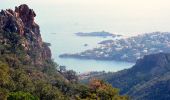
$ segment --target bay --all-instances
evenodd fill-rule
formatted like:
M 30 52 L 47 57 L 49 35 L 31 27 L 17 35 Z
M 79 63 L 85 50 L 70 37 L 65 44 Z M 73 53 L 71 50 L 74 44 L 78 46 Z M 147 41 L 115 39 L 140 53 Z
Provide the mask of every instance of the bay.
M 62 65 L 66 66 L 66 68 L 70 70 L 74 70 L 79 73 L 81 73 L 93 71 L 100 71 L 113 72 L 128 68 L 132 67 L 133 65 L 133 63 L 124 62 L 112 61 L 93 60 L 83 59 L 77 59 L 65 58 L 61 58 L 57 57 L 61 54 L 66 53 L 76 53 L 99 46 L 98 42 L 102 41 L 103 40 L 110 39 L 110 38 L 92 37 L 81 37 L 74 35 L 76 34 L 70 33 L 49 33 L 48 36 L 43 36 L 47 42 L 49 42 L 52 44 L 50 48 L 51 48 L 54 60 L 60 65 Z M 84 46 L 84 44 L 88 44 L 88 46 Z

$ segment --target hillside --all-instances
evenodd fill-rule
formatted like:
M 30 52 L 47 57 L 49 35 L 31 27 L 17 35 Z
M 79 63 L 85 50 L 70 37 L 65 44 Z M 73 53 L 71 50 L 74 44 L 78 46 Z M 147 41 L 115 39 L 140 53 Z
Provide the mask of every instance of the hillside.
M 170 86 L 169 88 L 170 80 L 170 54 L 160 53 L 159 54 L 155 54 L 144 56 L 144 58 L 137 61 L 136 66 L 135 64 L 132 68 L 128 69 L 113 73 L 102 73 L 99 75 L 95 75 L 93 78 L 103 79 L 114 86 L 115 87 L 120 88 L 121 95 L 122 94 L 128 94 L 132 99 L 137 100 L 166 100 L 170 99 Z
M 52 60 L 51 55 L 50 44 L 43 42 L 41 37 L 39 25 L 35 23 L 34 19 L 36 16 L 35 12 L 26 5 L 24 4 L 14 8 L 16 10 L 9 9 L 0 11 L 0 100 L 70 100 L 93 99 L 99 99 L 104 100 L 108 99 L 121 100 L 128 100 L 128 96 L 123 96 L 119 95 L 118 89 L 114 88 L 110 85 L 103 82 L 99 80 L 94 80 L 89 83 L 89 85 L 83 85 L 78 82 L 78 78 L 76 73 L 72 70 L 67 70 L 63 67 L 58 65 Z

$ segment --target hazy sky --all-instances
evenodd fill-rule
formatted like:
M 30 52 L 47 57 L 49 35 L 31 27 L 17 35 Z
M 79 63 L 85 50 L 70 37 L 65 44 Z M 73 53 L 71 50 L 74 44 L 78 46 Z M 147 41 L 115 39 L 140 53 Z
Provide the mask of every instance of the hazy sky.
M 113 32 L 128 33 L 142 32 L 163 31 L 170 31 L 170 0 L 0 0 L 0 8 L 13 8 L 18 5 L 21 4 L 27 4 L 36 11 L 36 12 L 39 16 L 36 18 L 38 22 L 43 27 L 42 31 L 47 31 L 50 27 L 50 30 L 55 31 L 57 31 L 54 29 L 58 28 L 58 32 L 62 32 L 67 31 L 67 32 L 86 31 L 97 31 L 104 30 Z

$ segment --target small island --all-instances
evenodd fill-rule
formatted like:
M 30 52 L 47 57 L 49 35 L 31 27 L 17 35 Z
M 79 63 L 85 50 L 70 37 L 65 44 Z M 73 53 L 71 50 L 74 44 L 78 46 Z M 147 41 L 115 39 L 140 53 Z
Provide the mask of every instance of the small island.
M 85 47 L 89 46 L 87 45 L 89 44 L 84 44 Z
M 77 36 L 86 37 L 110 37 L 110 36 L 114 38 L 116 37 L 120 37 L 122 35 L 118 35 L 107 32 L 103 31 L 99 32 L 95 32 L 85 33 L 81 32 L 75 33 Z

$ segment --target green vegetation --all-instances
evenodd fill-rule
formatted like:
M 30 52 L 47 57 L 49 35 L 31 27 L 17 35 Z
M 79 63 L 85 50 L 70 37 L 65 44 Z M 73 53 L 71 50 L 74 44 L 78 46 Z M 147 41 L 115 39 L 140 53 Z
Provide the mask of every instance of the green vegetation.
M 88 81 L 92 78 L 94 78 L 104 80 L 109 83 L 112 84 L 113 87 L 116 87 L 120 89 L 120 94 L 125 94 L 129 95 L 132 99 L 137 100 L 169 100 L 170 98 L 170 54 L 168 53 L 158 53 L 160 54 L 155 54 L 144 56 L 144 58 L 137 61 L 137 63 L 131 68 L 127 69 L 117 72 L 107 72 L 109 73 L 101 72 L 95 72 L 90 74 L 92 75 L 88 75 L 89 77 L 81 81 L 88 83 Z
M 36 97 L 30 94 L 31 93 L 18 92 L 13 92 L 15 93 L 10 93 L 7 99 L 10 100 L 39 100 L 38 97 Z
M 17 33 L 0 32 L 0 40 L 1 38 L 0 45 L 0 100 L 56 100 L 68 100 L 72 99 L 77 100 L 97 100 L 95 99 L 102 100 L 126 100 L 129 98 L 126 96 L 120 96 L 119 93 L 118 89 L 112 88 L 111 85 L 107 84 L 102 81 L 96 80 L 90 81 L 89 86 L 78 83 L 78 77 L 76 73 L 72 70 L 66 70 L 65 66 L 60 66 L 55 63 L 51 58 L 45 59 L 41 62 L 37 59 L 41 59 L 40 54 L 44 51 L 45 47 L 39 48 L 34 48 L 31 46 L 29 46 L 31 50 L 26 50 L 23 45 L 25 42 L 27 38 L 19 36 Z M 44 42 L 42 46 L 47 46 L 50 44 L 45 43 Z M 38 64 L 34 62 L 38 61 L 39 61 Z

